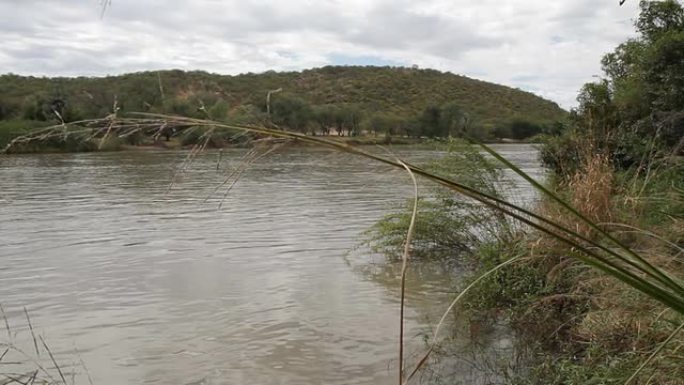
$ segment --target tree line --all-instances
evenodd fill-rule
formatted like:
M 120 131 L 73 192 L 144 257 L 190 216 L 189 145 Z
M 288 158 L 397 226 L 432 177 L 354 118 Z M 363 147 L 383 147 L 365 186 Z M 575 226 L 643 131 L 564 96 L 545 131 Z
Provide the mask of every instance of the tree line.
M 167 98 L 157 105 L 128 98 L 123 100 L 113 99 L 111 106 L 96 103 L 86 106 L 71 103 L 66 99 L 39 94 L 28 96 L 22 103 L 14 105 L 0 102 L 0 119 L 8 121 L 22 121 L 32 127 L 47 124 L 56 124 L 106 116 L 113 113 L 124 114 L 128 111 L 128 106 L 143 106 L 142 111 L 224 121 L 239 124 L 274 124 L 280 128 L 313 135 L 359 136 L 364 135 L 391 137 L 395 136 L 417 138 L 469 137 L 484 140 L 507 138 L 522 140 L 544 133 L 553 134 L 563 127 L 562 121 L 542 124 L 519 118 L 491 128 L 482 125 L 458 103 L 430 104 L 411 117 L 382 111 L 370 112 L 358 104 L 346 103 L 314 105 L 295 95 L 286 93 L 274 95 L 267 109 L 265 103 L 234 106 L 218 95 L 206 93 L 193 98 L 177 97 Z
M 186 72 L 177 70 L 136 73 L 98 78 L 42 78 L 9 74 L 0 76 L 0 136 L 9 137 L 30 127 L 104 117 L 116 112 L 119 116 L 134 112 L 163 113 L 241 123 L 259 124 L 272 123 L 284 129 L 318 135 L 431 137 L 470 136 L 485 139 L 501 138 L 524 139 L 542 132 L 551 133 L 556 131 L 568 114 L 554 104 L 529 93 L 448 73 L 431 70 L 395 67 L 341 67 L 320 68 L 298 72 L 273 72 L 227 76 L 197 71 Z M 285 91 L 271 95 L 270 106 L 266 105 L 266 93 L 279 88 Z

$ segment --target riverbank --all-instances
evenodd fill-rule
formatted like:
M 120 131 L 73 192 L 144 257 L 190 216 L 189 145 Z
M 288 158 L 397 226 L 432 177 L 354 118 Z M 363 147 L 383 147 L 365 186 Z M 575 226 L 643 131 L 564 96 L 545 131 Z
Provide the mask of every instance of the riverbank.
M 76 134 L 62 130 L 61 126 L 54 126 L 48 132 L 44 122 L 26 121 L 0 121 L 0 149 L 5 149 L 6 153 L 59 153 L 108 151 L 161 151 L 190 150 L 198 146 L 215 149 L 226 148 L 244 148 L 252 145 L 252 140 L 247 136 L 224 130 L 217 132 L 207 137 L 203 135 L 206 131 L 201 132 L 191 129 L 170 135 L 160 135 L 155 128 L 152 133 L 117 131 L 116 135 L 112 134 L 105 134 L 106 130 L 99 129 L 98 135 L 83 134 L 83 129 Z M 339 142 L 353 146 L 381 145 L 404 146 L 415 146 L 448 140 L 444 138 L 437 138 L 394 136 L 365 134 L 352 136 L 326 135 L 318 135 L 314 137 Z M 528 140 L 504 139 L 489 139 L 486 143 L 510 143 L 525 144 L 537 142 L 535 137 Z M 310 146 L 308 143 L 291 140 L 292 145 Z
M 678 384 L 684 373 L 680 348 L 684 342 L 684 336 L 675 334 L 684 317 L 654 298 L 582 262 L 582 252 L 551 235 L 538 231 L 528 231 L 520 236 L 481 246 L 477 252 L 481 262 L 467 282 L 472 281 L 500 263 L 514 259 L 519 260 L 500 269 L 477 286 L 467 298 L 465 305 L 472 318 L 493 323 L 504 319 L 516 334 L 519 360 L 524 363 L 512 377 L 510 382 L 515 384 L 626 383 L 631 376 L 637 374 L 634 383 Z M 568 202 L 583 215 L 646 261 L 674 277 L 684 277 L 681 246 L 684 239 L 683 203 L 681 199 L 684 177 L 684 163 L 677 157 L 657 160 L 655 170 L 647 176 L 633 171 L 615 171 L 604 156 L 596 155 L 583 160 L 580 169 L 568 177 L 552 181 L 549 186 L 555 195 Z M 611 245 L 606 235 L 579 220 L 551 198 L 545 196 L 534 211 L 600 245 Z M 671 336 L 670 342 L 659 351 L 658 358 L 641 373 L 635 372 Z
M 64 140 L 42 140 L 38 139 L 23 143 L 14 144 L 8 147 L 9 141 L 0 147 L 1 148 L 7 147 L 8 154 L 53 153 L 96 152 L 129 151 L 185 151 L 190 150 L 202 144 L 194 143 L 188 144 L 181 138 L 171 138 L 167 140 L 147 141 L 137 144 L 129 144 L 115 138 L 104 140 L 81 140 L 68 138 Z M 429 143 L 434 140 L 414 138 L 380 138 L 369 136 L 348 137 L 332 136 L 317 136 L 321 138 L 344 143 L 353 146 L 383 145 L 402 146 L 417 146 Z M 252 142 L 229 142 L 221 140 L 215 140 L 208 144 L 205 148 L 216 149 L 245 148 L 252 146 Z M 291 145 L 300 146 L 312 146 L 311 144 L 291 140 Z
M 465 352 L 461 345 L 442 340 L 435 354 L 448 361 L 473 360 L 510 384 L 580 384 L 591 383 L 624 384 L 634 374 L 636 383 L 678 384 L 684 373 L 680 349 L 684 342 L 684 336 L 677 334 L 684 317 L 657 297 L 641 290 L 639 284 L 627 285 L 610 272 L 632 266 L 633 257 L 677 280 L 684 276 L 684 198 L 684 159 L 676 155 L 654 156 L 647 160 L 648 168 L 616 168 L 604 151 L 585 151 L 573 171 L 552 173 L 544 185 L 551 195 L 538 190 L 538 202 L 529 206 L 532 212 L 557 227 L 525 224 L 500 214 L 498 209 L 472 203 L 452 191 L 441 187 L 428 194 L 432 198 L 420 201 L 412 244 L 412 264 L 425 259 L 441 261 L 447 269 L 453 266 L 467 267 L 468 272 L 453 291 L 463 293 L 453 316 L 468 323 L 475 352 Z M 464 149 L 456 147 L 437 162 L 420 166 L 429 173 L 450 179 L 493 196 L 510 196 L 497 164 L 479 155 L 478 148 Z M 409 200 L 404 207 L 386 217 L 371 229 L 368 244 L 391 260 L 401 259 L 413 202 Z M 492 354 L 478 350 L 481 331 L 494 329 L 504 324 L 514 345 L 510 356 L 492 358 Z M 592 263 L 605 259 L 614 269 L 603 272 Z M 457 340 L 464 337 L 461 329 L 443 333 Z M 584 138 L 576 137 L 579 148 L 595 148 Z M 555 146 L 548 143 L 541 151 L 546 158 Z M 522 204 L 519 195 L 513 195 L 513 204 Z M 567 202 L 581 217 L 575 214 L 561 202 Z M 647 365 L 649 358 L 657 353 L 657 360 Z M 636 279 L 650 279 L 647 275 L 639 274 Z M 566 156 L 569 152 L 563 151 L 556 156 Z M 643 364 L 647 369 L 636 373 Z
M 422 171 L 422 175 L 450 188 L 453 197 L 432 201 L 422 211 L 428 222 L 416 226 L 414 251 L 471 267 L 471 273 L 455 291 L 460 292 L 454 305 L 460 316 L 465 312 L 475 325 L 504 323 L 514 333 L 514 357 L 495 362 L 480 354 L 478 363 L 496 370 L 502 383 L 528 385 L 611 384 L 682 384 L 684 355 L 684 217 L 684 89 L 676 82 L 684 73 L 681 48 L 684 41 L 684 9 L 679 1 L 640 1 L 635 36 L 602 58 L 603 75 L 595 82 L 585 84 L 578 93 L 578 104 L 564 130 L 541 146 L 541 160 L 548 169 L 547 180 L 538 182 L 492 151 L 492 157 L 537 190 L 540 199 L 529 208 L 521 207 L 505 189 L 486 191 L 480 182 L 458 174 L 453 183 Z M 405 211 L 375 226 L 375 239 L 391 259 L 400 250 L 408 225 Z M 475 215 L 462 215 L 462 209 L 452 202 L 471 197 L 484 205 Z M 461 353 L 445 342 L 438 352 L 458 360 Z M 488 237 L 481 236 L 482 226 L 490 232 Z M 475 229 L 470 233 L 462 231 L 469 226 Z M 490 197 L 505 197 L 508 203 Z

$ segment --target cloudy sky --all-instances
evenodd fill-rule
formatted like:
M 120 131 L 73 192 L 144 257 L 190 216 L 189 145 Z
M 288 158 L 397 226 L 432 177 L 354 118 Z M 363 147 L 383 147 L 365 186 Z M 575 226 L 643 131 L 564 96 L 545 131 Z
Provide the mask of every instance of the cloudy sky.
M 101 0 L 0 0 L 0 72 L 33 75 L 92 76 L 158 69 L 199 69 L 223 74 L 302 69 L 332 64 L 415 65 L 442 70 L 525 89 L 555 101 L 565 108 L 574 107 L 577 88 L 600 73 L 599 60 L 603 54 L 633 34 L 632 21 L 637 15 L 637 0 L 628 0 L 621 8 L 616 0 L 284 0 L 277 1 L 189 0 L 113 0 L 101 18 Z

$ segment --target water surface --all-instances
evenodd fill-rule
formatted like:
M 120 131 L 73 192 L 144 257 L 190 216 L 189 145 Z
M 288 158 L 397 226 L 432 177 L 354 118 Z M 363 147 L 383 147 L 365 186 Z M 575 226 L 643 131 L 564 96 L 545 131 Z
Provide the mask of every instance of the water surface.
M 187 154 L 172 152 L 141 152 L 23 155 L 0 158 L 0 303 L 5 307 L 18 345 L 32 351 L 22 307 L 29 308 L 36 331 L 42 334 L 66 369 L 82 357 L 95 383 L 104 384 L 323 384 L 396 384 L 397 318 L 398 311 L 397 276 L 372 270 L 383 259 L 363 252 L 348 254 L 363 232 L 395 204 L 411 196 L 412 190 L 407 174 L 353 156 L 316 149 L 284 149 L 257 162 L 245 172 L 217 210 L 224 190 L 212 196 L 212 191 L 238 165 L 246 150 L 224 150 L 217 169 L 218 152 L 204 154 L 167 190 L 173 171 Z M 450 296 L 440 291 L 446 277 L 437 272 L 410 279 L 407 324 L 412 337 L 429 327 L 430 313 L 440 309 Z M 527 170 L 538 173 L 535 150 L 525 144 L 498 147 Z M 426 150 L 400 149 L 396 152 L 418 163 L 440 155 Z M 420 338 L 412 338 L 411 352 L 421 351 Z M 18 370 L 8 364 L 0 366 L 0 374 Z M 81 368 L 76 382 L 87 383 Z

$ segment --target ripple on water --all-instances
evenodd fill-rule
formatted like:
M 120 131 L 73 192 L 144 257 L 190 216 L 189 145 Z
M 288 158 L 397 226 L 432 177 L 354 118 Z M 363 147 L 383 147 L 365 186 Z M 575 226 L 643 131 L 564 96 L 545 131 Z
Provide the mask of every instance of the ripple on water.
M 12 323 L 20 332 L 17 339 L 28 343 L 22 306 L 30 308 L 34 325 L 45 335 L 58 358 L 71 362 L 75 344 L 96 382 L 114 383 L 299 384 L 373 384 L 394 383 L 397 331 L 396 273 L 378 280 L 357 270 L 344 255 L 357 242 L 359 234 L 384 214 L 388 207 L 409 197 L 412 189 L 405 175 L 348 155 L 298 148 L 261 160 L 246 172 L 224 200 L 222 191 L 211 196 L 214 189 L 238 163 L 245 150 L 225 150 L 222 173 L 215 170 L 216 154 L 201 156 L 167 193 L 174 163 L 182 160 L 182 153 L 115 153 L 12 156 L 0 159 L 0 298 Z M 416 335 L 434 296 L 411 294 L 408 312 L 409 335 Z M 529 168 L 537 167 L 530 147 L 509 147 L 505 153 Z M 405 155 L 419 162 L 435 155 L 425 151 L 407 151 Z M 439 288 L 439 277 L 432 286 L 426 282 L 424 290 Z M 419 340 L 411 349 L 422 347 Z

